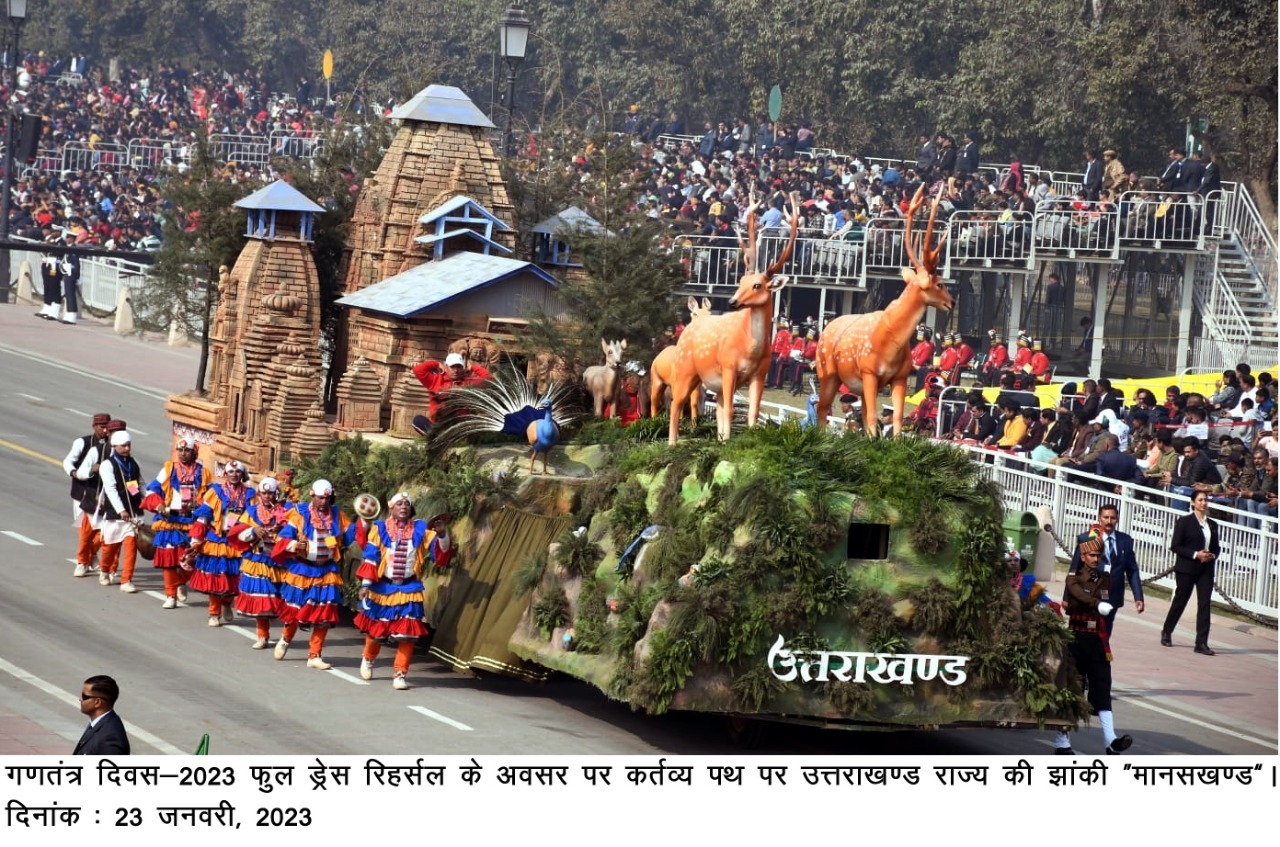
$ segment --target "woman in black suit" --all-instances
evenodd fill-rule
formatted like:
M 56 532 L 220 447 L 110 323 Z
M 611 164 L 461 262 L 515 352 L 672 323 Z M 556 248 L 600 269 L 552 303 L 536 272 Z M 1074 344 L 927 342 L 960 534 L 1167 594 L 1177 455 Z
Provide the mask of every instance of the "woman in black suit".
M 1195 652 L 1211 656 L 1215 654 L 1207 642 L 1210 625 L 1210 601 L 1214 583 L 1215 563 L 1220 554 L 1219 534 L 1216 522 L 1208 517 L 1209 494 L 1203 491 L 1195 491 L 1192 496 L 1192 511 L 1176 520 L 1170 547 L 1176 556 L 1174 572 L 1176 587 L 1170 608 L 1162 629 L 1161 645 L 1172 647 L 1171 634 L 1187 604 L 1194 587 L 1197 597 Z

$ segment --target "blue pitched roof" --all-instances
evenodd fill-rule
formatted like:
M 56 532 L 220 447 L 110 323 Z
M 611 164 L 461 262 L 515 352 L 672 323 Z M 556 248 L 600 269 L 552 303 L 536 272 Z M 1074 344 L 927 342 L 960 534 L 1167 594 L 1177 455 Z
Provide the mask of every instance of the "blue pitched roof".
M 511 230 L 510 226 L 501 219 L 495 216 L 476 201 L 464 195 L 457 195 L 439 206 L 422 215 L 419 220 L 422 225 L 430 224 L 443 217 L 455 216 L 457 212 L 462 211 L 464 217 L 472 218 L 476 212 L 481 217 L 489 221 L 501 230 Z
M 236 207 L 245 209 L 308 212 L 324 212 L 325 209 L 308 198 L 284 180 L 278 180 L 236 202 Z
M 392 118 L 397 119 L 491 128 L 496 127 L 460 89 L 452 86 L 430 85 L 405 103 L 398 106 L 391 113 Z
M 462 296 L 504 281 L 522 273 L 530 273 L 555 288 L 560 286 L 555 278 L 532 263 L 503 257 L 473 253 L 460 253 L 441 260 L 424 263 L 338 300 L 339 305 L 408 318 L 436 309 Z
M 548 234 L 555 236 L 561 233 L 568 234 L 577 229 L 583 229 L 594 234 L 605 232 L 603 226 L 595 219 L 578 207 L 571 206 L 539 223 L 531 231 L 535 233 Z

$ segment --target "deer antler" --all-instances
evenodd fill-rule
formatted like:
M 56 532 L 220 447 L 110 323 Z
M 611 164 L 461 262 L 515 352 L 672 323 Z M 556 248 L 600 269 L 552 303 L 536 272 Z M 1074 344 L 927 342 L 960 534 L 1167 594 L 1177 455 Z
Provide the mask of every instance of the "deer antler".
M 800 217 L 798 201 L 796 192 L 792 192 L 790 196 L 791 212 L 791 227 L 788 241 L 783 251 L 776 261 L 768 268 L 765 274 L 766 279 L 772 278 L 775 273 L 781 269 L 790 258 L 798 233 L 798 226 Z
M 915 218 L 924 201 L 925 185 L 920 185 L 910 204 L 907 216 L 904 246 L 912 266 L 918 271 L 933 276 L 936 272 L 940 255 L 947 235 L 940 237 L 936 246 L 931 249 L 930 244 L 934 230 L 936 217 L 943 193 L 939 191 L 932 202 L 926 231 L 922 239 L 922 258 L 917 256 L 913 244 L 913 227 Z M 948 179 L 948 190 L 954 186 L 954 177 Z
M 740 228 L 735 227 L 739 248 L 743 258 L 745 272 L 750 273 L 755 272 L 756 248 L 756 213 L 760 203 L 753 187 L 750 196 L 750 204 L 746 210 L 746 216 L 748 227 L 748 237 L 744 241 Z

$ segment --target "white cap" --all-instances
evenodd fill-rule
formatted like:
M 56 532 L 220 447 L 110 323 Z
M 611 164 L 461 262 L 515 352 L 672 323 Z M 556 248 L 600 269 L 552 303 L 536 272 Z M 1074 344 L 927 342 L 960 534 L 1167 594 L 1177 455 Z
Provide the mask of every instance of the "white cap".
M 186 437 L 179 439 L 176 445 L 176 449 L 180 450 L 185 449 L 197 450 L 198 448 L 194 439 L 189 437 Z
M 224 467 L 224 474 L 234 471 L 238 471 L 243 477 L 248 477 L 248 471 L 244 464 L 236 460 L 230 460 Z
M 332 496 L 334 493 L 333 485 L 327 480 L 323 479 L 318 479 L 311 485 L 311 494 L 314 496 Z
M 279 491 L 279 484 L 277 480 L 272 477 L 265 477 L 257 484 L 257 489 L 260 493 L 264 492 L 269 493 L 275 493 Z
M 394 506 L 397 502 L 404 501 L 412 503 L 412 499 L 408 493 L 402 491 L 392 496 L 388 502 L 388 506 Z
M 1113 418 L 1111 411 L 1107 409 L 1099 413 L 1095 419 L 1091 423 L 1108 427 L 1112 424 Z
M 110 443 L 112 447 L 127 444 L 131 444 L 131 436 L 127 430 L 119 430 L 111 434 Z
M 461 354 L 454 352 L 447 355 L 444 363 L 446 367 L 459 366 L 465 366 L 465 359 Z

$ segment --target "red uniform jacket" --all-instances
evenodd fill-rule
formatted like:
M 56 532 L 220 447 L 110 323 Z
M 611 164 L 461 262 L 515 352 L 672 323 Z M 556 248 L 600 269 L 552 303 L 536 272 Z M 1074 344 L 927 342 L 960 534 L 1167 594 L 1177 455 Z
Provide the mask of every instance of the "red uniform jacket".
M 919 341 L 912 349 L 911 356 L 913 367 L 918 368 L 927 366 L 931 363 L 934 353 L 934 344 L 930 341 Z

